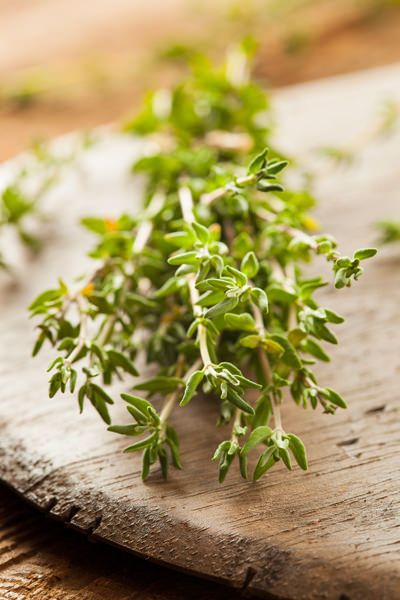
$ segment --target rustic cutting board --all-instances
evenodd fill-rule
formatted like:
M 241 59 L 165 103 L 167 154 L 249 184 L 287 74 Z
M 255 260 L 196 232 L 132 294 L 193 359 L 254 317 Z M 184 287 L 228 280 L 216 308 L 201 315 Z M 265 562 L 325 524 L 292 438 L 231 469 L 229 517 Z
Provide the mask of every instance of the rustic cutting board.
M 257 484 L 243 482 L 233 470 L 222 487 L 217 482 L 215 465 L 209 461 L 212 450 L 225 434 L 215 428 L 215 417 L 202 409 L 202 400 L 195 401 L 174 416 L 181 434 L 184 471 L 174 472 L 166 484 L 156 472 L 144 486 L 140 480 L 139 457 L 120 454 L 126 441 L 107 432 L 89 406 L 80 417 L 74 397 L 48 399 L 45 369 L 49 355 L 31 360 L 32 323 L 27 320 L 25 306 L 43 286 L 52 284 L 60 273 L 67 279 L 84 270 L 82 248 L 89 248 L 91 239 L 77 228 L 78 215 L 102 211 L 106 215 L 135 202 L 135 185 L 125 174 L 130 161 L 139 150 L 137 142 L 107 135 L 83 160 L 80 176 L 68 175 L 50 197 L 49 205 L 55 216 L 62 205 L 64 216 L 48 228 L 49 241 L 39 261 L 26 258 L 19 270 L 19 285 L 1 279 L 0 370 L 0 478 L 39 508 L 96 539 L 103 540 L 160 563 L 229 584 L 265 598 L 390 599 L 400 598 L 400 429 L 400 247 L 382 250 L 367 266 L 365 275 L 352 290 L 324 292 L 324 302 L 347 317 L 332 364 L 319 368 L 320 381 L 336 387 L 348 400 L 350 408 L 332 417 L 312 412 L 302 412 L 289 401 L 285 407 L 285 425 L 303 438 L 309 450 L 310 471 L 305 474 L 297 470 L 290 474 L 278 466 Z M 400 65 L 296 87 L 276 94 L 280 145 L 310 161 L 313 147 L 350 140 L 369 127 L 382 101 L 400 97 Z M 317 193 L 323 199 L 317 215 L 324 227 L 336 235 L 345 251 L 372 244 L 375 234 L 372 225 L 379 217 L 400 217 L 400 133 L 367 147 L 352 168 L 337 170 L 321 166 Z M 14 166 L 5 164 L 0 174 L 4 185 Z
M 0 484 L 0 600 L 204 600 L 239 600 L 243 597 L 240 592 L 221 584 L 209 581 L 201 581 L 196 577 L 174 571 L 141 559 L 104 543 L 90 543 L 87 538 L 57 522 L 52 522 L 13 493 Z

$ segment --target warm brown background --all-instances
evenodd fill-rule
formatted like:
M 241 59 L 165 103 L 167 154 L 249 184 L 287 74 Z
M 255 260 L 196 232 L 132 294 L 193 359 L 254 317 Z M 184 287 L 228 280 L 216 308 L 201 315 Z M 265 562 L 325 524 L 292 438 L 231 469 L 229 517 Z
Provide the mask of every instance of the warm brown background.
M 231 40 L 239 39 L 242 34 L 252 30 L 259 36 L 261 47 L 257 62 L 257 74 L 275 86 L 400 60 L 400 12 L 393 3 L 350 0 L 270 2 L 271 11 L 266 14 L 260 8 L 266 2 L 202 2 L 191 0 L 85 2 L 78 0 L 0 0 L 0 159 L 8 158 L 25 147 L 35 137 L 49 137 L 62 132 L 110 121 L 128 112 L 137 101 L 140 91 L 154 82 L 154 74 L 158 68 L 162 78 L 169 76 L 156 61 L 157 51 L 171 41 L 200 40 L 210 48 L 210 40 L 218 39 L 218 45 L 212 48 L 217 53 Z M 107 547 L 92 544 L 32 510 L 7 490 L 0 487 L 0 599 L 24 600 L 28 598 L 77 600 L 137 598 L 141 600 L 208 599 L 235 599 L 235 592 L 150 565 Z
M 69 130 L 107 122 L 126 113 L 138 101 L 139 91 L 154 84 L 156 68 L 165 79 L 165 70 L 156 62 L 159 51 L 170 43 L 195 42 L 218 54 L 230 43 L 249 33 L 255 34 L 261 45 L 255 72 L 273 85 L 281 85 L 392 62 L 400 59 L 400 4 L 394 0 L 248 0 L 242 3 L 235 0 L 149 0 L 114 0 L 110 2 L 83 2 L 79 0 L 0 0 L 0 160 L 8 157 L 22 149 L 35 137 L 49 137 Z

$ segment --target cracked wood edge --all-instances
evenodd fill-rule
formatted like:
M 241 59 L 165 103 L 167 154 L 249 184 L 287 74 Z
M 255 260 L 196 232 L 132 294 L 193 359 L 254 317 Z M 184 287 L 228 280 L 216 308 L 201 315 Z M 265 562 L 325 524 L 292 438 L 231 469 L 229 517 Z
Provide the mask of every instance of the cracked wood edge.
M 200 586 L 197 578 L 177 574 L 169 569 L 164 569 L 145 561 L 137 559 L 127 553 L 113 548 L 103 543 L 90 543 L 84 536 L 66 528 L 34 510 L 4 487 L 0 485 L 0 597 L 5 600 L 26 600 L 34 598 L 39 600 L 103 600 L 108 597 L 123 600 L 138 598 L 142 600 L 179 600 L 183 597 L 198 600 L 209 598 L 216 600 L 239 600 L 241 594 L 229 588 L 206 581 Z
M 178 521 L 162 510 L 116 502 L 100 491 L 87 489 L 79 491 L 79 483 L 70 481 L 65 473 L 51 470 L 32 485 L 28 485 L 31 469 L 41 462 L 39 458 L 35 458 L 30 466 L 27 462 L 23 470 L 17 469 L 20 481 L 16 484 L 12 474 L 5 474 L 5 466 L 2 460 L 1 478 L 24 499 L 50 517 L 85 535 L 90 539 L 104 542 L 161 565 L 171 567 L 182 572 L 200 576 L 216 582 L 222 582 L 253 595 L 273 600 L 290 598 L 301 578 L 305 589 L 311 584 L 313 598 L 325 598 L 327 580 L 330 586 L 329 597 L 338 599 L 343 589 L 350 590 L 346 577 L 338 581 L 334 566 L 328 567 L 324 561 L 306 560 L 303 554 L 298 555 L 289 549 L 238 535 L 215 534 L 213 530 L 193 526 L 189 521 Z M 356 581 L 352 588 L 361 598 L 365 591 L 364 584 Z M 15 470 L 15 463 L 8 453 L 11 472 Z M 17 456 L 27 455 L 18 443 Z M 216 554 L 221 554 L 223 561 L 216 560 Z M 304 579 L 309 568 L 306 586 Z

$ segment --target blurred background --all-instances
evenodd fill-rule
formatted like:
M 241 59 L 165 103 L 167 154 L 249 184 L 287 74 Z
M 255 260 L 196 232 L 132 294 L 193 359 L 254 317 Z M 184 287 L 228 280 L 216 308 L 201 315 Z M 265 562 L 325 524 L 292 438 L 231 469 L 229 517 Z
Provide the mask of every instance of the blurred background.
M 229 44 L 251 34 L 259 44 L 254 74 L 268 85 L 275 87 L 394 62 L 400 60 L 400 0 L 182 0 L 120 0 L 88 2 L 77 0 L 0 0 L 0 160 L 4 160 L 27 146 L 35 139 L 46 139 L 77 128 L 87 128 L 123 117 L 137 105 L 144 90 L 175 78 L 177 74 L 162 57 L 189 44 L 217 57 Z

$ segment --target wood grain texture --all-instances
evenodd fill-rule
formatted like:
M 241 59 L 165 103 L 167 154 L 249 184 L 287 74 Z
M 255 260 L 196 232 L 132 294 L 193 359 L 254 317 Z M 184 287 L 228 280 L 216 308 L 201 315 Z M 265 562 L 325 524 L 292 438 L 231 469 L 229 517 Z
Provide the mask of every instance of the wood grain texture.
M 175 572 L 134 557 L 122 551 L 104 544 L 92 543 L 76 532 L 67 529 L 58 523 L 50 522 L 44 515 L 29 507 L 3 486 L 0 487 L 0 600 L 111 600 L 181 600 L 186 597 L 195 600 L 239 600 L 240 595 L 227 587 L 210 582 L 203 582 L 200 586 L 197 578 Z
M 259 484 L 244 483 L 234 471 L 220 487 L 210 455 L 226 432 L 216 429 L 212 408 L 204 412 L 201 399 L 173 415 L 181 436 L 184 468 L 165 484 L 156 472 L 145 485 L 141 484 L 139 457 L 120 454 L 125 441 L 106 432 L 89 407 L 79 418 L 75 399 L 68 397 L 47 400 L 45 368 L 49 356 L 29 359 L 32 331 L 24 311 L 32 296 L 61 272 L 66 279 L 85 269 L 80 254 L 90 240 L 75 227 L 77 215 L 101 210 L 110 214 L 134 198 L 134 184 L 121 177 L 138 145 L 116 137 L 100 144 L 83 166 L 84 179 L 68 178 L 52 198 L 53 211 L 59 202 L 68 207 L 68 215 L 48 232 L 54 237 L 39 261 L 20 267 L 20 287 L 2 287 L 1 317 L 0 398 L 1 454 L 0 477 L 41 510 L 98 540 L 103 540 L 160 563 L 225 583 L 262 597 L 301 599 L 397 599 L 400 594 L 399 388 L 400 379 L 400 249 L 385 249 L 368 265 L 363 279 L 351 290 L 323 292 L 323 302 L 346 317 L 332 363 L 318 369 L 320 381 L 337 388 L 348 400 L 350 409 L 333 417 L 312 412 L 302 412 L 288 400 L 284 408 L 286 428 L 299 434 L 309 449 L 310 471 L 305 474 L 297 470 L 290 474 L 278 466 Z M 400 66 L 387 68 L 296 87 L 279 93 L 276 99 L 281 126 L 280 141 L 288 150 L 310 158 L 312 149 L 321 144 L 344 142 L 369 125 L 383 99 L 400 96 Z M 375 235 L 372 225 L 379 218 L 390 216 L 400 218 L 399 134 L 366 149 L 352 169 L 326 170 L 317 185 L 322 202 L 317 214 L 324 227 L 337 236 L 346 251 L 370 245 Z M 118 407 L 112 416 L 122 418 Z

